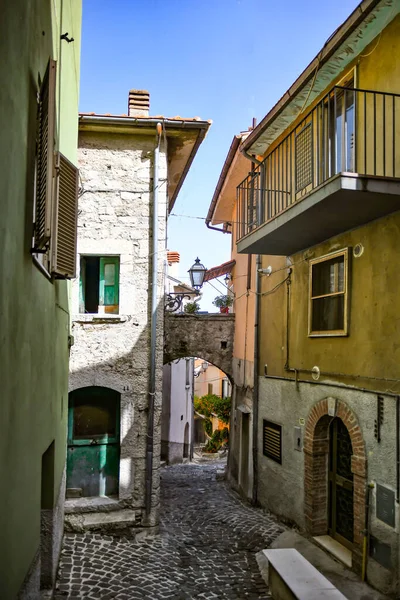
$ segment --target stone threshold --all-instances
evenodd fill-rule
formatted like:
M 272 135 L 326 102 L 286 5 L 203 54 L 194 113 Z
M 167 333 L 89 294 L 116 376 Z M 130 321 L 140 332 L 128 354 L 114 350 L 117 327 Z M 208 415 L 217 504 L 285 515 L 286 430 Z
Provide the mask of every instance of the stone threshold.
M 100 496 L 98 497 L 89 497 L 69 498 L 65 500 L 65 514 L 83 513 L 102 512 L 107 512 L 120 510 L 124 508 L 120 503 L 117 497 Z
M 349 568 L 353 567 L 352 566 L 352 554 L 351 550 L 350 550 L 328 535 L 324 535 L 320 536 L 316 536 L 313 538 L 315 542 L 323 548 Z

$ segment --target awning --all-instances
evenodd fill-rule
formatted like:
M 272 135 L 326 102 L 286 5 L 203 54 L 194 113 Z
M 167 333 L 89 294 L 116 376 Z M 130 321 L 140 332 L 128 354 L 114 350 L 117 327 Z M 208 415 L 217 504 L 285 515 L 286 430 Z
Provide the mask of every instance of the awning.
M 204 282 L 206 282 L 231 272 L 233 267 L 235 266 L 236 262 L 235 260 L 231 260 L 220 265 L 207 270 L 204 278 Z

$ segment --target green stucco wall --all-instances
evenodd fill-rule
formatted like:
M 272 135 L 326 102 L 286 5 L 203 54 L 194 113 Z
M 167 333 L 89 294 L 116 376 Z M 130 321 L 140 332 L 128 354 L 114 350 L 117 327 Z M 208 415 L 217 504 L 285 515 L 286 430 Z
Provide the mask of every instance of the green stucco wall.
M 0 224 L 0 477 L 1 484 L 0 509 L 1 554 L 0 559 L 0 595 L 3 600 L 15 599 L 38 552 L 40 537 L 41 475 L 42 455 L 55 440 L 54 495 L 57 500 L 65 464 L 68 399 L 68 340 L 69 328 L 68 285 L 66 281 L 50 282 L 34 264 L 30 254 L 32 227 L 35 145 L 38 75 L 43 78 L 49 56 L 57 60 L 58 73 L 62 70 L 61 84 L 62 102 L 58 102 L 60 128 L 59 149 L 76 163 L 81 0 L 15 0 L 3 4 L 0 25 L 0 71 L 2 84 L 0 90 L 0 112 L 3 124 L 0 141 L 0 158 L 2 169 L 0 184 L 0 202 L 2 209 Z M 60 69 L 60 28 L 75 38 L 75 43 L 62 45 L 62 69 Z

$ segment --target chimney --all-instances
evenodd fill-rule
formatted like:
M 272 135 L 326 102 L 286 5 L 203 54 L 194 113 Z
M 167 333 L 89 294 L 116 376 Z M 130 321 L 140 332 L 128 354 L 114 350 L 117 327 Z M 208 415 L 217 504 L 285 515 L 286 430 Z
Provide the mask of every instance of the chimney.
M 178 279 L 179 269 L 180 256 L 179 252 L 175 251 L 167 251 L 167 258 L 168 268 L 167 272 L 170 276 L 175 278 Z
M 169 265 L 171 265 L 174 263 L 179 263 L 180 261 L 180 255 L 178 252 L 174 251 L 168 251 L 167 254 L 167 260 Z
M 129 91 L 128 106 L 128 115 L 131 117 L 149 117 L 150 96 L 148 91 L 144 90 L 138 90 L 134 89 Z

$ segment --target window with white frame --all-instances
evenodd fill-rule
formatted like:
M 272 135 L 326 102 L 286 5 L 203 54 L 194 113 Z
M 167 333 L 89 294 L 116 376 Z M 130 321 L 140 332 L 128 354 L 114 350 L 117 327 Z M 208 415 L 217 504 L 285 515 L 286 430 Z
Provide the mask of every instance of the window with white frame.
M 339 335 L 347 335 L 348 331 L 348 249 L 344 249 L 310 261 L 309 282 L 310 291 L 309 306 L 309 336 Z

